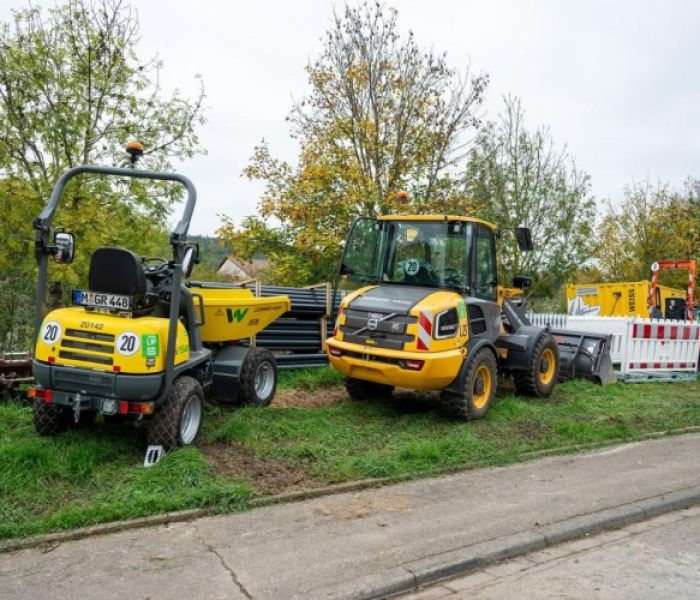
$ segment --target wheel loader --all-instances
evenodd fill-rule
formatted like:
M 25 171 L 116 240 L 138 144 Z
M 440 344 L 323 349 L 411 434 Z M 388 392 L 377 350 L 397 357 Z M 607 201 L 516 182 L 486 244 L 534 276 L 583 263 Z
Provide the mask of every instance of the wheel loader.
M 196 189 L 190 180 L 178 174 L 96 166 L 80 166 L 67 171 L 57 182 L 48 203 L 34 222 L 38 278 L 36 304 L 36 340 L 32 368 L 38 386 L 28 390 L 33 403 L 35 429 L 42 435 L 55 435 L 74 425 L 93 421 L 100 412 L 108 421 L 130 418 L 145 421 L 149 446 L 145 465 L 156 463 L 167 449 L 193 443 L 201 426 L 205 393 L 224 403 L 268 405 L 275 394 L 277 371 L 274 356 L 266 349 L 239 345 L 291 308 L 288 297 L 257 298 L 250 290 L 225 288 L 205 283 L 185 283 L 198 259 L 199 246 L 187 242 L 187 235 L 196 201 Z M 125 248 L 100 247 L 91 255 L 87 289 L 72 290 L 71 305 L 45 313 L 49 257 L 59 264 L 73 262 L 75 245 L 74 235 L 51 225 L 68 181 L 83 175 L 167 181 L 184 186 L 187 193 L 183 214 L 170 237 L 173 258 L 140 257 Z
M 497 282 L 496 246 L 498 231 L 494 224 L 471 217 L 442 215 L 362 217 L 354 223 L 346 242 L 335 287 L 345 295 L 341 301 L 333 336 L 325 342 L 330 364 L 346 377 L 346 388 L 351 397 L 358 399 L 388 395 L 397 386 L 418 390 L 440 390 L 440 406 L 450 415 L 465 419 L 483 417 L 493 402 L 499 374 L 512 376 L 518 394 L 546 397 L 554 391 L 560 368 L 560 357 L 557 342 L 547 329 L 530 325 L 518 304 Z M 518 227 L 515 231 L 521 251 L 533 249 L 530 229 Z M 528 284 L 527 277 L 514 279 L 514 286 L 521 289 Z

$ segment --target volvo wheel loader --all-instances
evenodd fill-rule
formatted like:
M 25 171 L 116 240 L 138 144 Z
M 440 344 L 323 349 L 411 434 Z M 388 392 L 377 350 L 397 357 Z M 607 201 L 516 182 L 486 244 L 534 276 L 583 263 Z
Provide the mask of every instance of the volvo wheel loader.
M 184 283 L 198 258 L 198 246 L 187 242 L 187 235 L 196 201 L 196 189 L 190 180 L 178 174 L 82 165 L 66 172 L 56 183 L 50 201 L 34 221 L 38 281 L 36 303 L 36 341 L 32 369 L 38 386 L 28 392 L 34 400 L 34 425 L 41 435 L 54 435 L 77 423 L 92 421 L 99 412 L 109 420 L 129 417 L 145 421 L 151 455 L 147 451 L 146 464 L 157 462 L 164 449 L 193 443 L 202 422 L 205 393 L 224 403 L 268 405 L 274 396 L 277 374 L 274 356 L 266 349 L 240 346 L 237 341 L 248 339 L 290 308 L 288 297 L 256 298 L 249 289 L 221 289 L 216 284 Z M 71 263 L 74 255 L 74 235 L 51 226 L 67 182 L 80 175 L 105 176 L 165 181 L 183 185 L 187 193 L 183 216 L 170 236 L 173 258 L 140 257 L 125 248 L 101 247 L 91 255 L 87 289 L 72 290 L 72 305 L 44 313 L 49 257 L 59 264 Z
M 499 373 L 512 376 L 517 393 L 545 398 L 553 392 L 559 372 L 559 353 L 557 343 L 547 329 L 530 325 L 515 301 L 508 299 L 497 283 L 496 226 L 480 219 L 458 216 L 389 216 L 362 218 L 354 223 L 346 243 L 338 273 L 337 290 L 346 293 L 341 302 L 333 336 L 326 341 L 326 349 L 331 365 L 345 376 L 348 394 L 358 399 L 389 394 L 397 386 L 419 390 L 440 390 L 440 404 L 447 414 L 462 418 L 479 418 L 487 412 L 493 401 Z M 515 230 L 521 250 L 532 250 L 531 233 L 526 227 Z M 527 278 L 515 278 L 515 287 L 524 287 Z

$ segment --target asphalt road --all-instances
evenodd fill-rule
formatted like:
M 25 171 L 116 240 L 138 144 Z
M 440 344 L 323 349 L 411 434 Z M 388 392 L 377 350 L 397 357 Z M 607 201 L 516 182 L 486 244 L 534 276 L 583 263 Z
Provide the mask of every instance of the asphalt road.
M 488 600 L 533 599 L 627 599 L 632 600 L 673 598 L 675 600 L 700 598 L 700 507 L 693 507 L 632 525 L 625 528 L 563 544 L 516 558 L 471 574 L 430 587 L 416 593 L 403 596 L 404 600 L 452 599 Z

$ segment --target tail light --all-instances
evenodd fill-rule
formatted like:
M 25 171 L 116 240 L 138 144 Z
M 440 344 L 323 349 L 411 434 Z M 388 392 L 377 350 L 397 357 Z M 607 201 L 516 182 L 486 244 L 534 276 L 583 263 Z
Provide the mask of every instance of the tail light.
M 29 388 L 27 394 L 29 398 L 41 399 L 44 403 L 49 404 L 53 402 L 53 397 L 52 390 L 48 389 L 40 388 Z
M 129 404 L 129 412 L 140 413 L 140 414 L 149 415 L 154 412 L 154 408 L 153 403 L 149 402 L 133 402 Z

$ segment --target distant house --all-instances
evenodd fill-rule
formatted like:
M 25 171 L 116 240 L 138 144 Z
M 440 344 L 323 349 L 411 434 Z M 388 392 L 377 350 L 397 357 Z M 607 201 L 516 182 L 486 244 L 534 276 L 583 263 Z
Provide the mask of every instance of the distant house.
M 244 261 L 228 255 L 220 263 L 217 269 L 218 274 L 234 280 L 250 279 L 258 277 L 259 271 L 266 269 L 269 265 L 268 259 L 261 257 L 255 257 L 249 262 Z

